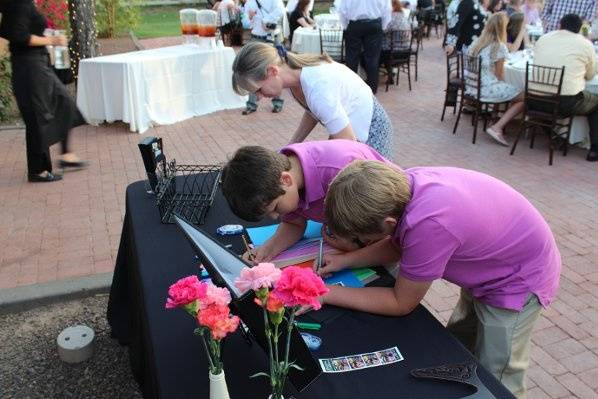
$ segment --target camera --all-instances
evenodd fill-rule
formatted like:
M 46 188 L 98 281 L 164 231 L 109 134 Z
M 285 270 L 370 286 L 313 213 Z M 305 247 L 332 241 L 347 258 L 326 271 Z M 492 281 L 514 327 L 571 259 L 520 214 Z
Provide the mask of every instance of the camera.
M 275 30 L 277 26 L 277 24 L 275 23 L 265 23 L 265 25 L 266 29 L 271 30 Z

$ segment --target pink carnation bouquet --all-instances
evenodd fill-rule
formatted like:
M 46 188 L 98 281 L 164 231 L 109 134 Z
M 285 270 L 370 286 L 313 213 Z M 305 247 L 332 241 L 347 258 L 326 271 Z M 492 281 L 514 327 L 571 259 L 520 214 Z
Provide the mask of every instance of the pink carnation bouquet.
M 171 285 L 168 291 L 168 297 L 165 305 L 166 309 L 181 308 L 196 319 L 199 327 L 193 332 L 201 338 L 209 360 L 210 372 L 215 375 L 220 374 L 224 368 L 221 359 L 221 340 L 228 334 L 234 332 L 238 327 L 240 319 L 236 316 L 231 316 L 229 305 L 231 298 L 229 291 L 225 288 L 219 288 L 210 283 L 199 281 L 198 276 L 193 275 L 181 279 Z
M 253 267 L 245 267 L 234 284 L 241 292 L 254 291 L 256 304 L 263 308 L 265 329 L 269 353 L 270 373 L 259 373 L 253 376 L 261 375 L 269 377 L 272 391 L 272 399 L 281 399 L 287 375 L 291 367 L 302 370 L 300 366 L 289 360 L 290 338 L 296 312 L 303 306 L 311 306 L 316 310 L 321 307 L 319 297 L 329 291 L 320 277 L 314 273 L 311 269 L 293 266 L 280 270 L 270 263 L 261 263 Z M 287 320 L 285 344 L 282 348 L 284 352 L 279 354 L 279 341 L 281 337 L 281 324 L 283 320 Z M 286 307 L 289 309 L 288 318 L 284 316 Z

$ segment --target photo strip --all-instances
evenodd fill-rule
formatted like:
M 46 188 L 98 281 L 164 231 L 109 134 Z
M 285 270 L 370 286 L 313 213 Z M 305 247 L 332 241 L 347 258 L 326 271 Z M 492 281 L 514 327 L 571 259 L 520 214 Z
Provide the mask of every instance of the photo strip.
M 345 372 L 380 366 L 386 365 L 398 362 L 404 359 L 397 346 L 379 351 L 353 355 L 333 358 L 319 359 L 320 365 L 323 371 L 327 373 L 334 373 Z

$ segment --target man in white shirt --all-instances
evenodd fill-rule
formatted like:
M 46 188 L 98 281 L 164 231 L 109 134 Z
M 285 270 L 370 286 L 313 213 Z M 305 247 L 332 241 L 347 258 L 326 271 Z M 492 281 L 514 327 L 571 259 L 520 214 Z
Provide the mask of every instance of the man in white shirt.
M 251 22 L 252 27 L 251 34 L 252 40 L 256 40 L 271 43 L 275 45 L 280 43 L 280 34 L 282 18 L 285 13 L 285 8 L 282 0 L 248 0 L 245 4 L 245 9 Z M 252 92 L 246 104 L 246 108 L 243 112 L 243 115 L 247 115 L 256 111 L 258 99 Z M 277 113 L 282 111 L 284 100 L 279 97 L 274 97 L 272 100 L 272 112 Z
M 585 89 L 586 81 L 592 79 L 598 71 L 595 51 L 591 42 L 579 34 L 582 24 L 581 18 L 575 14 L 567 14 L 561 20 L 560 25 L 561 29 L 542 36 L 537 42 L 534 48 L 534 64 L 559 68 L 565 66 L 565 70 L 561 92 L 559 111 L 562 115 L 587 115 L 589 124 L 591 147 L 587 157 L 587 161 L 598 161 L 598 96 L 591 93 Z M 533 108 L 544 108 L 541 106 L 532 104 Z
M 390 22 L 392 11 L 391 0 L 342 0 L 339 5 L 338 10 L 341 24 L 344 30 L 346 65 L 356 73 L 363 54 L 367 78 L 367 82 L 375 95 L 377 90 L 379 73 L 378 69 L 384 31 Z

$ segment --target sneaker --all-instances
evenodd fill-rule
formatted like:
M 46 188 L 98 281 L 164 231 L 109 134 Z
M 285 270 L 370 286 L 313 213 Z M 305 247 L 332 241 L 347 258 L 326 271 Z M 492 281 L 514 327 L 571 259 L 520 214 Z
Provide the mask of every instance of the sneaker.
M 490 127 L 486 129 L 486 133 L 488 134 L 496 141 L 501 145 L 509 147 L 510 145 L 505 139 L 502 134 L 499 133 Z
M 247 107 L 246 109 L 242 111 L 242 115 L 246 115 L 250 114 L 254 112 L 256 112 L 257 108 Z

